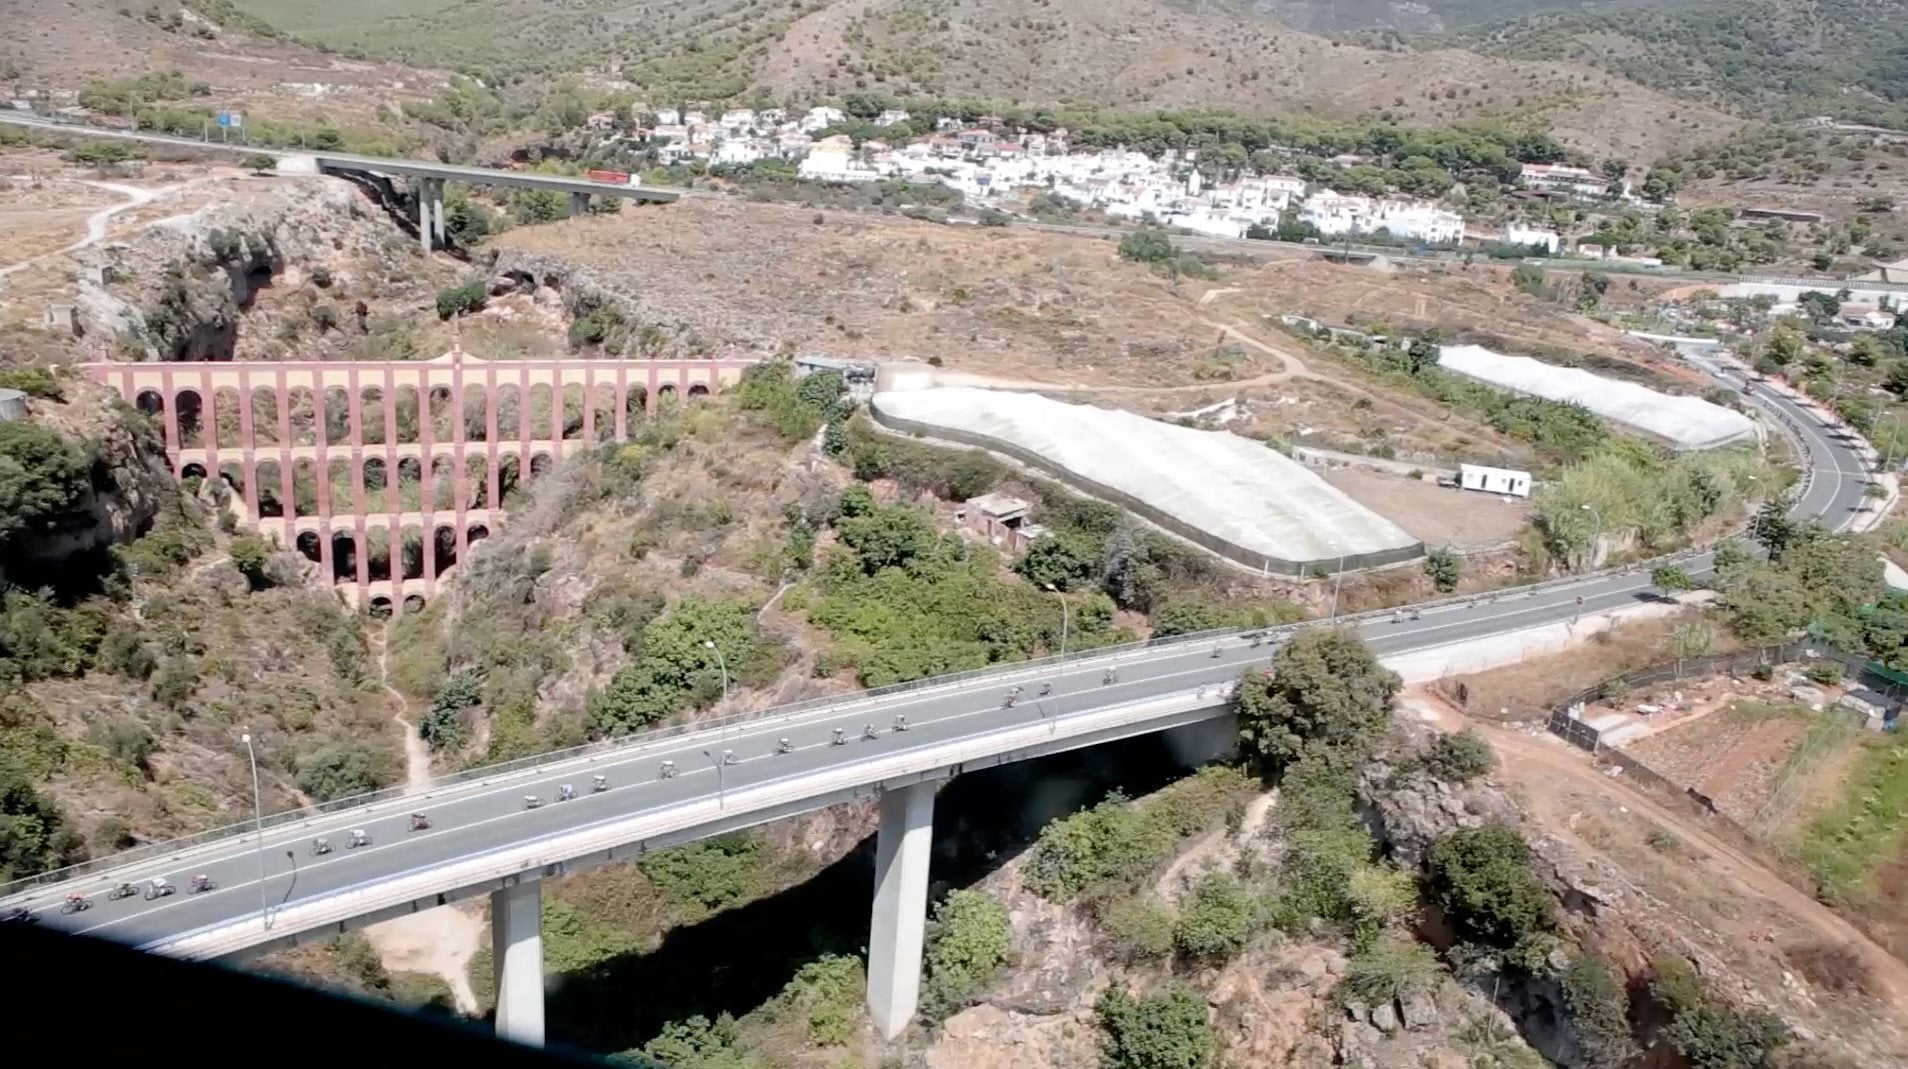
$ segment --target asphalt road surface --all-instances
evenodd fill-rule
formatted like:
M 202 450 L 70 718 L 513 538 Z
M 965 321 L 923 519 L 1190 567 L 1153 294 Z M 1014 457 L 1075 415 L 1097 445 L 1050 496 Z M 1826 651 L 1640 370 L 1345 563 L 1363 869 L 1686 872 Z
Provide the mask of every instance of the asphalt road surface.
M 32 888 L 0 903 L 0 909 L 25 904 L 43 923 L 141 945 L 256 915 L 267 902 L 275 908 L 424 870 L 742 787 L 994 730 L 1234 681 L 1246 666 L 1269 660 L 1274 642 L 1232 635 L 1222 640 L 1134 649 L 1061 665 L 1005 667 L 983 678 L 883 696 L 847 695 L 840 702 L 794 716 L 712 728 L 595 754 L 490 781 L 452 784 L 412 797 L 318 818 L 308 827 L 266 832 L 262 851 L 251 838 L 202 845 L 183 858 L 155 859 Z M 1610 574 L 1451 604 L 1362 619 L 1355 626 L 1378 653 L 1390 655 L 1509 633 L 1639 602 L 1652 596 L 1647 574 Z M 1754 402 L 1787 415 L 1811 454 L 1812 477 L 1795 510 L 1839 529 L 1854 519 L 1869 475 L 1853 440 L 1786 398 L 1759 387 Z M 178 889 L 167 897 L 108 900 L 106 890 L 123 880 L 137 888 L 159 876 Z M 88 894 L 91 908 L 67 915 L 60 903 L 71 892 Z M 192 894 L 188 880 L 199 872 L 216 882 L 214 891 Z M 407 817 L 413 809 L 429 814 L 431 828 L 411 832 Z M 370 846 L 346 847 L 351 829 L 367 832 Z M 1695 574 L 1710 570 L 1704 554 L 1685 565 Z M 577 793 L 573 800 L 556 801 L 565 782 Z M 1010 686 L 1023 688 L 1016 704 L 1004 704 Z M 313 852 L 318 836 L 330 840 L 329 854 Z M 605 776 L 608 790 L 592 792 L 594 775 Z M 674 762 L 676 776 L 661 775 L 664 761 Z M 543 804 L 526 809 L 529 793 Z M 785 737 L 793 750 L 776 752 Z

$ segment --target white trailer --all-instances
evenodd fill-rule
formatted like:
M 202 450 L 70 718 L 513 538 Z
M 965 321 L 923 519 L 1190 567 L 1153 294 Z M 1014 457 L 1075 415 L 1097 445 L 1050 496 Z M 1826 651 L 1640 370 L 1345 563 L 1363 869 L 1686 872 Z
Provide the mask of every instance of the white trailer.
M 1532 482 L 1530 472 L 1468 464 L 1460 464 L 1459 469 L 1459 484 L 1462 489 L 1520 497 L 1530 497 Z

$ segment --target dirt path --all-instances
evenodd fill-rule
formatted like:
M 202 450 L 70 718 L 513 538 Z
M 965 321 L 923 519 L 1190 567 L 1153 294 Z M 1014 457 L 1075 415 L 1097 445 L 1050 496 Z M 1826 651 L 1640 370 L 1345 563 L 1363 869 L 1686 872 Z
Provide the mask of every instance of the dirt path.
M 1908 965 L 1884 950 L 1846 920 L 1721 839 L 1709 834 L 1701 823 L 1661 805 L 1620 778 L 1612 778 L 1555 740 L 1470 720 L 1438 698 L 1420 694 L 1406 703 L 1444 731 L 1472 727 L 1484 735 L 1499 754 L 1500 768 L 1531 789 L 1554 790 L 1561 783 L 1602 795 L 1672 831 L 1682 842 L 1706 856 L 1709 863 L 1736 880 L 1831 945 L 1845 944 L 1863 957 L 1884 999 L 1898 1005 L 1908 997 Z
M 432 777 L 429 747 L 408 716 L 409 708 L 407 699 L 389 683 L 388 656 L 389 630 L 396 620 L 394 615 L 384 631 L 374 633 L 370 641 L 374 647 L 381 689 L 386 693 L 392 712 L 392 719 L 399 728 L 406 759 L 406 785 L 408 793 L 417 793 L 426 788 Z
M 87 233 L 85 237 L 63 248 L 26 259 L 0 268 L 0 277 L 5 277 L 46 260 L 76 252 L 96 244 L 105 238 L 113 216 L 142 206 L 181 188 L 175 185 L 154 190 L 117 183 L 88 180 L 74 180 L 82 185 L 115 193 L 128 198 L 119 204 L 96 211 L 87 218 Z
M 469 961 L 481 944 L 486 925 L 474 910 L 459 906 L 444 906 L 369 926 L 364 934 L 378 952 L 386 970 L 423 972 L 441 977 L 450 988 L 458 1011 L 475 1016 L 481 1010 L 469 982 Z M 429 748 L 409 718 L 409 701 L 388 682 L 389 631 L 396 618 L 381 631 L 374 632 L 369 641 L 373 645 L 380 687 L 387 694 L 393 721 L 401 733 L 406 760 L 406 789 L 411 794 L 427 789 L 432 776 Z

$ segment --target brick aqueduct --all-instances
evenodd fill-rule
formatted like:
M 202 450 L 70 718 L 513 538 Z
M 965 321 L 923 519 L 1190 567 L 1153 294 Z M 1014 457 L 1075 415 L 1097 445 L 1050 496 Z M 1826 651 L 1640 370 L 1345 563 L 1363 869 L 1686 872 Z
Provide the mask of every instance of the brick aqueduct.
M 166 449 L 176 476 L 222 477 L 232 486 L 248 521 L 317 564 L 359 607 L 377 611 L 421 607 L 446 569 L 504 520 L 503 499 L 517 484 L 546 472 L 557 460 L 606 440 L 625 440 L 635 425 L 673 397 L 679 404 L 734 384 L 750 360 L 487 360 L 455 351 L 431 361 L 219 362 L 104 363 L 87 366 L 90 375 L 162 422 Z

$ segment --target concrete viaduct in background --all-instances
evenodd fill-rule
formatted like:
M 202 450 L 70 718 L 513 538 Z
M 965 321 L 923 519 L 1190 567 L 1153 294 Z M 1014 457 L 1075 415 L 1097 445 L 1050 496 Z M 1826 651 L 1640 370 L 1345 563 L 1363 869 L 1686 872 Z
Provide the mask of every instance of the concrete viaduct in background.
M 661 404 L 688 401 L 734 384 L 751 360 L 551 360 L 489 361 L 456 351 L 430 361 L 218 362 L 109 363 L 88 365 L 90 375 L 160 422 L 175 475 L 224 478 L 244 505 L 245 519 L 320 565 L 332 581 L 348 588 L 357 606 L 378 611 L 423 607 L 443 572 L 504 520 L 503 499 L 518 483 L 547 471 L 557 460 L 605 441 L 622 440 Z

